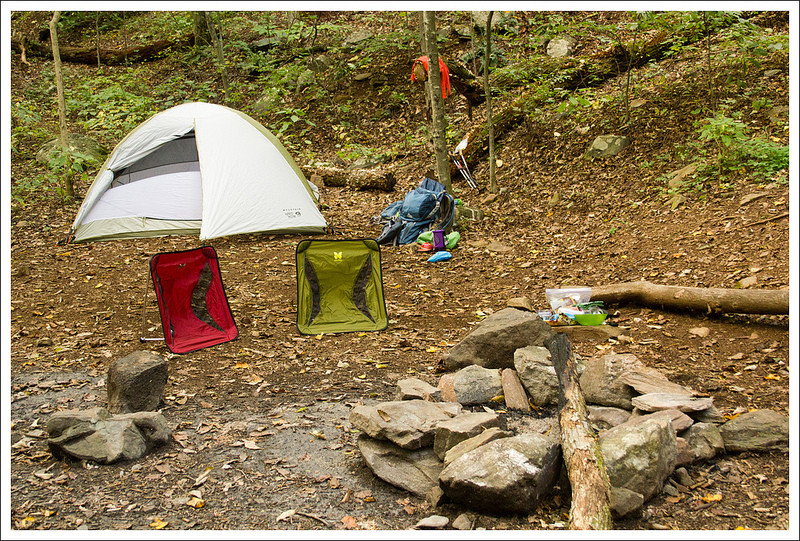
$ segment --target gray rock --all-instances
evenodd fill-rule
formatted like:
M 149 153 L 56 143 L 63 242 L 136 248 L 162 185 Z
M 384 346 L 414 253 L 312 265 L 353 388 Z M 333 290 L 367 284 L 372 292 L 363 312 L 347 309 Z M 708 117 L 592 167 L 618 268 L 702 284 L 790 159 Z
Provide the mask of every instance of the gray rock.
M 688 413 L 696 422 L 711 423 L 719 425 L 725 423 L 727 420 L 717 408 L 713 404 L 710 408 L 696 412 L 690 412 Z
M 285 36 L 277 36 L 269 36 L 251 43 L 250 48 L 255 51 L 267 51 L 272 48 L 282 45 L 286 40 Z
M 449 523 L 449 519 L 446 517 L 438 515 L 432 515 L 422 519 L 413 527 L 416 529 L 442 529 L 446 527 Z
M 372 37 L 373 35 L 370 31 L 364 30 L 357 30 L 346 38 L 342 44 L 342 47 L 345 49 L 351 50 L 355 48 L 359 45 L 364 41 Z
M 495 413 L 481 412 L 475 413 L 467 412 L 445 421 L 440 422 L 437 426 L 434 441 L 434 452 L 440 459 L 444 459 L 446 452 L 456 445 L 464 441 L 480 434 L 487 429 L 495 427 L 499 428 L 500 422 L 499 416 Z
M 333 60 L 329 57 L 325 55 L 321 55 L 314 58 L 308 63 L 308 68 L 315 73 L 322 73 L 326 71 L 333 65 Z
M 629 419 L 622 424 L 608 429 L 604 434 L 620 429 L 626 429 L 643 422 L 650 420 L 663 421 L 668 422 L 676 434 L 690 427 L 694 422 L 691 417 L 676 409 L 668 409 L 650 413 L 641 414 L 639 410 L 635 410 Z
M 397 385 L 398 389 L 395 395 L 395 400 L 408 400 L 417 399 L 435 401 L 441 401 L 442 397 L 442 390 L 433 386 L 428 383 L 417 378 L 407 378 L 398 381 Z
M 453 522 L 451 526 L 455 529 L 464 531 L 472 529 L 474 524 L 474 518 L 471 514 L 467 513 L 460 513 Z
M 306 88 L 314 84 L 316 77 L 315 72 L 310 69 L 306 69 L 301 72 L 298 76 L 296 83 L 296 91 L 300 92 Z
M 619 378 L 620 382 L 630 386 L 640 394 L 657 393 L 683 394 L 689 396 L 694 395 L 692 390 L 678 384 L 673 383 L 664 375 L 656 369 L 648 367 L 642 367 L 621 374 Z
M 589 149 L 585 152 L 585 157 L 590 158 L 607 158 L 615 156 L 631 144 L 630 140 L 626 136 L 608 135 L 601 135 L 595 139 Z
M 514 435 L 512 432 L 502 430 L 497 427 L 492 427 L 485 430 L 479 434 L 462 441 L 447 450 L 443 459 L 445 466 L 452 462 L 464 454 L 475 449 L 480 446 L 500 438 L 510 437 Z
M 492 399 L 502 394 L 502 381 L 500 373 L 495 369 L 490 369 L 484 368 L 478 365 L 472 365 L 463 368 L 453 375 L 453 385 L 454 391 L 459 403 L 463 405 L 474 405 L 487 403 Z
M 715 424 L 707 423 L 695 423 L 680 435 L 686 442 L 686 448 L 682 450 L 679 454 L 677 462 L 678 465 L 690 464 L 698 461 L 710 459 L 720 454 L 725 454 L 725 444 L 719 429 Z
M 515 350 L 514 355 L 514 367 L 521 382 L 534 405 L 541 407 L 556 404 L 559 396 L 559 384 L 555 369 L 552 363 L 550 351 L 546 347 L 540 346 L 528 346 Z
M 567 35 L 563 35 L 555 37 L 549 41 L 546 50 L 546 54 L 551 57 L 564 57 L 572 55 L 577 41 L 574 37 Z
M 599 406 L 587 405 L 588 418 L 589 422 L 599 430 L 605 430 L 622 424 L 629 420 L 631 416 L 631 412 L 620 408 L 605 406 Z
M 388 441 L 374 439 L 361 433 L 358 439 L 358 447 L 367 465 L 375 475 L 388 483 L 412 493 L 423 498 L 427 497 L 433 489 L 438 488 L 438 477 L 443 467 L 442 463 L 435 454 L 431 448 L 412 450 L 403 449 Z
M 55 455 L 61 456 L 65 455 L 102 464 L 109 464 L 122 460 L 136 460 L 157 446 L 167 443 L 171 435 L 165 419 L 160 413 L 144 412 L 114 416 L 109 414 L 103 407 L 83 411 L 71 410 L 54 414 L 45 425 L 49 435 L 48 446 Z
M 789 447 L 789 418 L 781 413 L 766 409 L 761 409 L 742 414 L 728 421 L 720 426 L 720 430 L 726 451 L 730 452 L 753 451 L 769 451 L 773 450 L 788 451 Z
M 712 398 L 696 398 L 683 394 L 657 393 L 648 393 L 642 395 L 633 397 L 631 401 L 634 407 L 640 410 L 649 412 L 676 409 L 685 413 L 706 410 L 714 404 Z
M 67 134 L 67 145 L 69 153 L 79 153 L 88 157 L 90 163 L 94 162 L 98 164 L 102 163 L 108 151 L 102 144 L 91 138 L 83 135 L 72 133 Z M 36 161 L 46 165 L 56 158 L 60 147 L 59 139 L 55 138 L 45 143 L 36 155 Z
M 611 487 L 609 494 L 609 505 L 613 518 L 621 518 L 639 509 L 643 506 L 645 500 L 643 495 L 635 491 L 619 487 Z
M 109 368 L 107 385 L 108 403 L 108 410 L 113 414 L 155 410 L 160 403 L 167 380 L 167 365 L 163 357 L 149 351 L 136 351 L 113 362 Z
M 462 411 L 460 405 L 453 403 L 435 403 L 423 400 L 388 401 L 374 406 L 358 406 L 351 411 L 349 418 L 354 427 L 364 432 L 372 438 L 392 441 L 397 445 L 405 449 L 417 449 L 433 445 L 436 427 L 440 422 L 450 419 Z
M 474 364 L 489 368 L 513 368 L 514 353 L 517 349 L 532 345 L 544 346 L 547 340 L 555 334 L 550 326 L 534 313 L 513 308 L 505 308 L 490 315 L 443 357 L 443 364 L 450 371 Z
M 528 396 L 515 370 L 507 368 L 502 370 L 501 374 L 502 390 L 506 406 L 509 409 L 525 411 L 531 411 Z
M 599 447 L 604 460 L 611 485 L 615 487 L 628 489 L 641 494 L 646 502 L 660 490 L 664 482 L 674 470 L 678 453 L 676 434 L 670 422 L 665 418 L 651 418 L 631 425 L 621 425 L 602 434 L 599 439 Z
M 693 397 L 683 394 L 655 393 L 649 393 L 632 398 L 632 405 L 637 409 L 648 412 L 652 412 L 670 409 L 677 409 L 683 413 L 694 412 L 709 409 L 713 404 L 712 398 L 697 397 Z
M 471 509 L 492 514 L 529 513 L 537 507 L 542 499 L 550 492 L 560 472 L 562 464 L 560 443 L 555 439 L 536 434 L 521 434 L 516 436 L 495 440 L 462 455 L 444 468 L 439 477 L 440 487 L 452 501 Z
M 632 354 L 621 354 L 609 353 L 597 359 L 591 359 L 587 361 L 586 367 L 580 377 L 579 383 L 587 403 L 605 406 L 619 407 L 624 409 L 631 410 L 633 406 L 631 401 L 635 394 L 631 387 L 618 380 L 620 375 L 631 370 L 641 368 L 645 366 Z

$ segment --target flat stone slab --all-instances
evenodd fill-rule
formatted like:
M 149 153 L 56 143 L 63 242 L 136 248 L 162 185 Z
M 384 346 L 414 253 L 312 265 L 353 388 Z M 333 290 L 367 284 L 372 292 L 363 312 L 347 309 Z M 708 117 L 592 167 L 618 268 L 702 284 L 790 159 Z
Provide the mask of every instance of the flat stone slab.
M 372 406 L 358 406 L 351 411 L 349 419 L 354 426 L 371 437 L 377 439 L 388 440 L 405 449 L 417 449 L 433 445 L 436 426 L 441 422 L 447 420 L 462 412 L 460 404 L 446 402 L 436 403 L 424 400 L 405 400 L 385 402 Z
M 713 404 L 712 398 L 704 398 L 692 397 L 684 394 L 666 393 L 648 393 L 632 398 L 632 402 L 633 406 L 642 411 L 652 412 L 669 409 L 676 409 L 684 413 L 691 412 L 695 412 L 709 409 Z

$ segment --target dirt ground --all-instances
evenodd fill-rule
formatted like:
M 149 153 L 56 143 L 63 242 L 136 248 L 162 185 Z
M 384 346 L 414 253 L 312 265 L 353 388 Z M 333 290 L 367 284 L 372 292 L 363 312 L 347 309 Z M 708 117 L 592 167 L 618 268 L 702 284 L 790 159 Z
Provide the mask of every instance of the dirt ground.
M 499 196 L 492 199 L 454 179 L 457 197 L 486 212 L 486 220 L 466 222 L 451 260 L 432 264 L 412 247 L 383 247 L 381 255 L 389 328 L 382 332 L 311 336 L 299 335 L 295 323 L 295 236 L 251 235 L 213 240 L 240 335 L 235 341 L 185 355 L 173 355 L 159 342 L 139 343 L 140 336 L 159 337 L 160 323 L 147 273 L 148 259 L 157 253 L 199 247 L 199 240 L 188 236 L 60 246 L 81 201 L 63 204 L 52 195 L 11 211 L 10 250 L 3 258 L 11 276 L 8 298 L 8 397 L 10 424 L 1 437 L 10 449 L 9 502 L 11 530 L 304 530 L 405 530 L 432 513 L 454 518 L 467 510 L 451 504 L 437 508 L 374 477 L 360 457 L 348 415 L 354 405 L 392 399 L 398 379 L 414 376 L 436 385 L 441 374 L 440 356 L 511 298 L 527 295 L 537 309 L 548 308 L 544 289 L 568 284 L 594 286 L 642 280 L 669 285 L 733 288 L 741 279 L 756 276 L 754 288 L 788 289 L 790 279 L 790 199 L 789 183 L 780 178 L 757 185 L 734 179 L 731 188 L 711 188 L 672 208 L 640 167 L 643 160 L 682 137 L 676 129 L 689 117 L 678 96 L 657 96 L 674 114 L 667 119 L 643 108 L 631 149 L 606 162 L 589 162 L 579 157 L 596 134 L 564 130 L 563 137 L 544 136 L 557 125 L 542 125 L 538 143 L 523 126 L 500 142 Z M 676 382 L 709 395 L 723 415 L 731 416 L 756 407 L 790 414 L 790 371 L 797 368 L 788 315 L 699 314 L 625 305 L 608 307 L 627 340 L 572 342 L 576 354 L 589 359 L 609 352 L 632 353 Z M 56 411 L 105 405 L 105 378 L 110 362 L 139 349 L 150 349 L 168 358 L 169 377 L 162 411 L 173 431 L 173 442 L 137 461 L 106 466 L 53 458 L 43 438 L 44 422 Z M 798 480 L 785 453 L 742 453 L 721 456 L 686 468 L 697 483 L 676 498 L 660 492 L 639 514 L 614 523 L 618 530 L 769 530 L 777 536 L 796 528 L 797 516 L 790 517 L 790 495 Z M 386 165 L 399 180 L 392 194 L 321 186 L 324 215 L 336 229 L 331 238 L 374 238 L 381 230 L 371 219 L 417 184 L 430 166 L 430 156 L 419 152 Z M 569 515 L 569 492 L 565 489 L 530 516 L 474 515 L 474 527 L 490 530 L 564 530 Z M 774 102 L 788 104 L 788 85 L 774 90 Z M 485 186 L 489 170 L 480 164 L 472 173 Z M 33 165 L 14 162 L 13 175 Z M 666 69 L 680 72 L 677 61 Z

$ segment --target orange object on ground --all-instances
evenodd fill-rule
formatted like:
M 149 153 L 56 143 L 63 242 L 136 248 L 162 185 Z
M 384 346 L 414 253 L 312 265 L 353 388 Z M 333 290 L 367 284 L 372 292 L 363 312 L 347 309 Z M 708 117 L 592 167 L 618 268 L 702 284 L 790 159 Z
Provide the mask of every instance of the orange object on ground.
M 447 98 L 451 93 L 449 70 L 441 57 L 438 57 L 441 77 L 441 86 L 443 98 Z M 411 81 L 417 81 L 413 72 L 414 67 L 417 63 L 421 63 L 424 67 L 426 72 L 428 72 L 428 55 L 422 56 L 416 59 L 412 65 Z

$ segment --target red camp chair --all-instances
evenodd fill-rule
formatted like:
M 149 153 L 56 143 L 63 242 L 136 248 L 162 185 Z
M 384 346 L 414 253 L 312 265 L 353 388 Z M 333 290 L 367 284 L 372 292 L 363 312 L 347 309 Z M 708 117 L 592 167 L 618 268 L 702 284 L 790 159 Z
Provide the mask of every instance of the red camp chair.
M 166 347 L 173 353 L 183 354 L 233 340 L 239 335 L 223 286 L 216 252 L 212 247 L 206 246 L 197 249 L 157 254 L 150 259 L 150 273 L 156 294 Z M 142 318 L 144 327 L 147 299 L 146 292 Z M 141 342 L 163 339 L 140 337 Z

